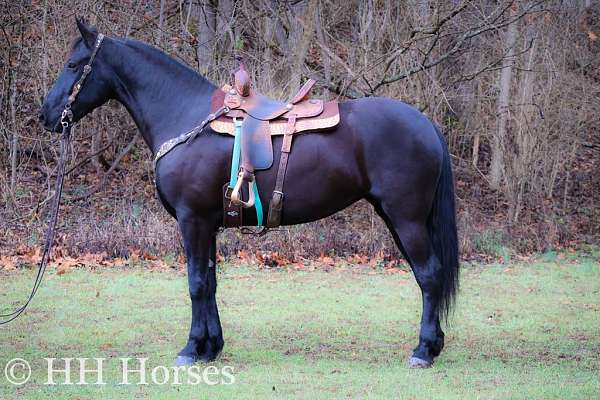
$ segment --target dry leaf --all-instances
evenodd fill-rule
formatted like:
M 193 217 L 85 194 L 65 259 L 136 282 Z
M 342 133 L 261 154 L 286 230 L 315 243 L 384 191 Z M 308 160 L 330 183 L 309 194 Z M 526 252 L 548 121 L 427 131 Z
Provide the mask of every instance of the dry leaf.
M 7 270 L 14 270 L 16 269 L 16 265 L 14 257 L 2 256 L 0 256 L 0 269 Z
M 71 268 L 63 264 L 61 264 L 56 268 L 57 272 L 57 275 L 62 275 L 66 273 Z
M 151 261 L 155 261 L 158 260 L 158 257 L 150 254 L 148 253 L 144 253 L 141 258 L 145 260 Z

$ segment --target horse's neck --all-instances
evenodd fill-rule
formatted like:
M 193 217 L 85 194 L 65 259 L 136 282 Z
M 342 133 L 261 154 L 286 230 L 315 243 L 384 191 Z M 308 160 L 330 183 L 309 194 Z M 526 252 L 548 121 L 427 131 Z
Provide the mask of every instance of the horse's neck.
M 183 65 L 157 50 L 138 42 L 124 41 L 116 43 L 117 53 L 112 57 L 117 81 L 115 87 L 116 97 L 128 110 L 149 147 L 155 153 L 160 145 L 169 139 L 191 129 L 209 114 L 210 98 L 215 86 L 190 68 Z

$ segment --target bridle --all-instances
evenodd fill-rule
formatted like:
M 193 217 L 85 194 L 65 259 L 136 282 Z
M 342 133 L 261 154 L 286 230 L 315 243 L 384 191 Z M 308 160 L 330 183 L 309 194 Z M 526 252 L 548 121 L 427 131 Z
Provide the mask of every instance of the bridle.
M 85 80 L 91 71 L 92 69 L 92 64 L 97 54 L 104 39 L 104 34 L 99 33 L 97 37 L 93 51 L 88 62 L 84 67 L 83 72 L 81 76 L 73 87 L 72 91 L 67 100 L 62 113 L 60 122 L 63 128 L 63 132 L 67 128 L 71 126 L 72 122 L 73 114 L 71 110 L 71 106 L 75 101 L 84 84 Z
M 20 316 L 26 309 L 32 300 L 41 284 L 47 265 L 51 248 L 53 244 L 55 236 L 55 229 L 57 221 L 64 179 L 67 149 L 70 142 L 70 134 L 73 121 L 73 114 L 71 107 L 80 92 L 87 77 L 92 70 L 92 64 L 104 39 L 104 34 L 98 34 L 95 45 L 89 60 L 85 66 L 82 74 L 75 84 L 68 98 L 61 114 L 60 123 L 62 127 L 60 150 L 60 156 L 58 166 L 58 171 L 48 228 L 46 235 L 44 249 L 32 290 L 24 304 L 7 314 L 0 314 L 0 325 L 7 324 Z

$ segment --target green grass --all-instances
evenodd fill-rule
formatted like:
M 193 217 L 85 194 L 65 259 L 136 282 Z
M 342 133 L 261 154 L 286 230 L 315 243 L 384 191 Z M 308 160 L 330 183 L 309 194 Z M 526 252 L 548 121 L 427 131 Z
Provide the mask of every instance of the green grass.
M 405 363 L 417 341 L 420 312 L 420 294 L 411 274 L 367 274 L 365 269 L 335 272 L 260 271 L 250 267 L 220 266 L 218 297 L 226 344 L 222 357 L 211 365 L 233 367 L 234 385 L 121 385 L 120 357 L 149 357 L 149 370 L 158 365 L 170 366 L 187 336 L 190 312 L 185 274 L 181 272 L 153 272 L 137 268 L 74 271 L 58 276 L 51 270 L 27 314 L 12 324 L 0 328 L 0 399 L 26 398 L 113 399 L 170 398 L 174 399 L 353 398 L 451 399 L 596 399 L 600 390 L 600 264 L 590 259 L 545 257 L 526 265 L 468 266 L 463 270 L 460 297 L 450 327 L 446 328 L 446 348 L 432 369 L 409 370 Z M 46 386 L 46 357 L 105 357 L 104 386 Z M 33 278 L 33 270 L 0 274 L 0 305 L 25 297 Z M 31 362 L 33 373 L 29 382 L 21 387 L 9 384 L 3 374 L 7 361 L 17 356 Z

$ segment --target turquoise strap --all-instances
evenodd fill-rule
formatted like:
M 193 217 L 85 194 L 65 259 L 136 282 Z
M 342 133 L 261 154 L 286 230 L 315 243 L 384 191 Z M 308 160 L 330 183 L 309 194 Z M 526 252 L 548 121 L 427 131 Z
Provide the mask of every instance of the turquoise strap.
M 241 147 L 241 133 L 242 121 L 240 121 L 236 118 L 234 118 L 235 133 L 232 160 L 231 167 L 231 171 L 229 184 L 229 188 L 233 189 L 237 181 L 238 174 L 239 170 L 240 159 Z
M 257 186 L 256 179 L 253 183 L 253 189 L 255 196 L 255 204 L 254 206 L 256 211 L 257 219 L 257 227 L 260 227 L 259 228 L 263 226 L 263 210 Z
M 240 162 L 241 148 L 241 132 L 242 122 L 236 118 L 234 118 L 235 133 L 230 177 L 229 188 L 233 189 L 237 182 Z M 254 205 L 257 217 L 257 227 L 263 227 L 263 209 L 256 182 L 255 180 L 251 186 L 255 196 L 255 205 Z

